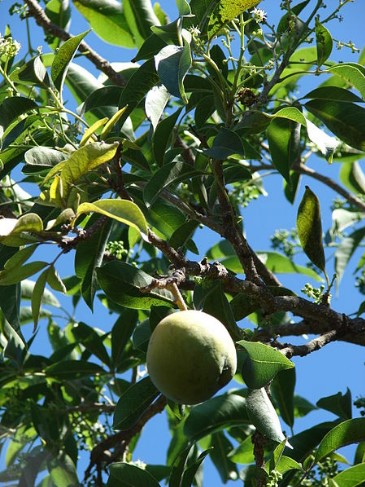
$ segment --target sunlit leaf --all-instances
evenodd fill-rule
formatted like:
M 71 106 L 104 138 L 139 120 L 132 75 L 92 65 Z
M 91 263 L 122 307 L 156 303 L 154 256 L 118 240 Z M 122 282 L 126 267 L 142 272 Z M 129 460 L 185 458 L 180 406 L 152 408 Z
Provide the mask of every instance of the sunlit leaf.
M 245 382 L 251 389 L 259 389 L 270 382 L 275 377 L 279 371 L 292 368 L 294 367 L 294 363 L 292 362 L 277 350 L 269 346 L 259 342 L 249 342 L 245 340 L 242 340 L 237 343 L 244 348 L 247 355 L 242 367 L 242 375 Z
M 83 203 L 78 207 L 76 216 L 79 216 L 84 213 L 95 212 L 116 220 L 122 223 L 126 224 L 135 228 L 141 232 L 147 235 L 147 224 L 144 216 L 142 212 L 136 204 L 128 200 L 121 200 L 105 199 L 96 201 L 93 203 Z
M 365 418 L 356 418 L 347 420 L 337 425 L 327 433 L 320 443 L 317 451 L 315 455 L 315 461 L 319 461 L 337 449 L 347 445 L 360 442 L 365 440 Z
M 320 21 L 316 18 L 315 29 L 316 40 L 317 56 L 317 61 L 318 67 L 322 66 L 326 61 L 329 57 L 332 51 L 333 45 L 332 37 L 330 33 L 326 27 L 320 23 Z
M 210 16 L 209 20 L 208 31 L 209 37 L 216 35 L 222 28 L 222 27 L 236 18 L 245 11 L 254 7 L 260 3 L 260 0 L 236 0 L 232 1 L 228 0 L 219 0 L 219 2 Z
M 325 271 L 325 258 L 323 244 L 322 226 L 320 208 L 320 204 L 317 197 L 307 185 L 306 187 L 304 195 L 298 209 L 297 220 L 297 225 L 298 235 L 303 249 L 308 257 L 317 267 L 323 271 Z
M 160 485 L 156 479 L 148 472 L 144 469 L 137 466 L 129 463 L 118 462 L 110 465 L 110 476 L 107 483 L 107 487 L 160 487 Z
M 247 414 L 254 425 L 264 436 L 273 441 L 280 443 L 286 439 L 282 431 L 279 419 L 264 387 L 259 389 L 250 389 L 246 399 Z

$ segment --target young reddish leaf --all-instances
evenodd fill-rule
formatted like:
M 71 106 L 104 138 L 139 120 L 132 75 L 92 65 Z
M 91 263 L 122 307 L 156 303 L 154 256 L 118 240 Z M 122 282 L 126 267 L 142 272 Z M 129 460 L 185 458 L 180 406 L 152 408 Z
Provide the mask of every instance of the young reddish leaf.
M 301 245 L 308 258 L 320 269 L 325 273 L 325 257 L 322 238 L 322 228 L 320 208 L 320 204 L 316 195 L 306 186 L 305 192 L 302 200 L 299 206 L 297 217 L 297 230 Z

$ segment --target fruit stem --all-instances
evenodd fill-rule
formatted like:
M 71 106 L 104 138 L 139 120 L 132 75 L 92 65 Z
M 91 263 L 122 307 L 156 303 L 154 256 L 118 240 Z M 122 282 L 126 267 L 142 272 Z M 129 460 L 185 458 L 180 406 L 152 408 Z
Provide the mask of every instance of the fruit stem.
M 169 283 L 168 288 L 173 295 L 174 297 L 174 301 L 177 305 L 180 311 L 184 311 L 188 310 L 187 306 L 179 289 L 176 283 L 174 282 L 170 284 Z

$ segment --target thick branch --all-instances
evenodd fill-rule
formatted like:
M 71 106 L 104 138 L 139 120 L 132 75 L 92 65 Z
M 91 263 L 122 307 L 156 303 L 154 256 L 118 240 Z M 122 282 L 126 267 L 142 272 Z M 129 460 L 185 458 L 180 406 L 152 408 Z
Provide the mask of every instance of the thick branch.
M 24 0 L 28 7 L 29 13 L 44 30 L 46 32 L 64 41 L 69 40 L 72 36 L 60 27 L 52 22 L 36 0 Z M 102 57 L 87 44 L 86 42 L 82 41 L 79 46 L 78 50 L 84 54 L 93 64 L 96 68 L 102 72 L 117 85 L 123 86 L 127 83 L 124 77 L 117 73 L 106 59 Z

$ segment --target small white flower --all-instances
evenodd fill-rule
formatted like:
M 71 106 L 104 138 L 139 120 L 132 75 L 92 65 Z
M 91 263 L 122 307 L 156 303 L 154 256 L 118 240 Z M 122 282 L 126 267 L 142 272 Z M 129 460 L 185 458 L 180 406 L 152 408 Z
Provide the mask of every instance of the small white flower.
M 265 11 L 261 9 L 259 9 L 255 7 L 252 11 L 252 13 L 256 21 L 256 22 L 260 23 L 266 20 L 266 15 L 267 15 Z

